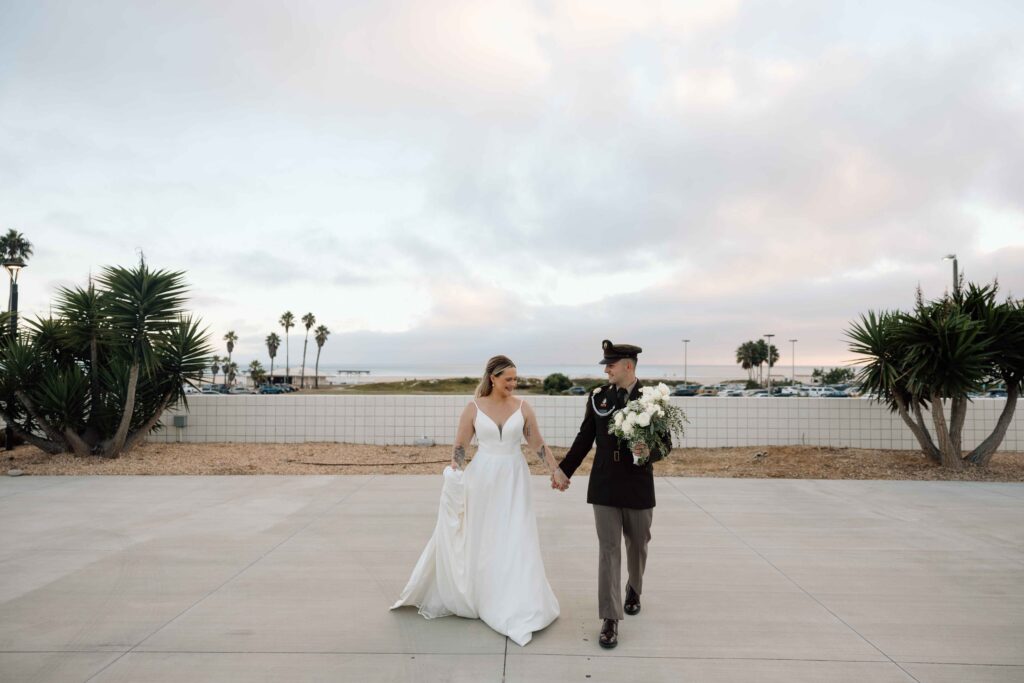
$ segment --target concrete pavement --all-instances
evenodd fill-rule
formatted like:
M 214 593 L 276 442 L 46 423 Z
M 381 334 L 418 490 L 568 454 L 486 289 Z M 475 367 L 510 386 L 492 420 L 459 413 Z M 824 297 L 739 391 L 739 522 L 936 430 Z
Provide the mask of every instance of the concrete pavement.
M 313 681 L 675 681 L 1024 682 L 1024 485 L 950 482 L 882 482 L 660 478 L 642 613 L 621 623 L 619 648 L 606 652 L 597 647 L 596 540 L 582 476 L 562 495 L 535 476 L 533 493 L 548 576 L 561 604 L 561 617 L 523 649 L 476 621 L 453 618 L 425 621 L 412 609 L 390 611 L 435 523 L 440 476 L 175 477 L 29 477 L 0 479 L 0 682 Z

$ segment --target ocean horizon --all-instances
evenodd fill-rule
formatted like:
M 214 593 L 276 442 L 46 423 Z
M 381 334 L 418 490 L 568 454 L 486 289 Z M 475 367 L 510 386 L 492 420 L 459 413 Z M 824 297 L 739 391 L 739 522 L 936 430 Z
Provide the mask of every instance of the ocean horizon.
M 426 379 L 460 377 L 479 377 L 483 369 L 477 364 L 389 364 L 385 363 L 353 364 L 320 364 L 320 373 L 333 380 L 368 382 L 377 379 Z M 683 364 L 646 364 L 642 362 L 638 365 L 637 372 L 639 378 L 683 380 L 702 382 L 717 381 L 728 379 L 745 379 L 748 373 L 738 365 L 688 365 L 685 369 Z M 524 364 L 516 366 L 520 376 L 542 378 L 554 373 L 561 373 L 573 378 L 593 378 L 604 377 L 601 365 L 595 364 Z M 793 365 L 776 364 L 772 369 L 773 377 L 790 377 L 793 373 Z M 810 377 L 816 366 L 796 365 L 795 370 L 797 378 Z M 357 371 L 361 374 L 348 374 Z

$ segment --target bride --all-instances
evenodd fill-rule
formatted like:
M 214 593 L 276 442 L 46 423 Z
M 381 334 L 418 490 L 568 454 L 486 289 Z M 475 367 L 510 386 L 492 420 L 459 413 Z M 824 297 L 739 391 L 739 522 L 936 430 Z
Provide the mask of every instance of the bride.
M 393 609 L 407 605 L 419 607 L 419 613 L 428 619 L 451 615 L 482 619 L 488 626 L 524 647 L 531 639 L 533 633 L 547 627 L 559 614 L 559 605 L 547 580 L 541 556 L 537 525 L 532 505 L 529 468 L 521 452 L 522 439 L 553 474 L 557 464 L 538 430 L 536 415 L 529 404 L 513 396 L 517 381 L 516 367 L 508 357 L 498 355 L 489 360 L 474 400 L 467 404 L 459 420 L 451 465 L 444 469 L 444 482 L 436 528 Z M 466 466 L 466 448 L 475 433 L 479 447 L 471 462 Z

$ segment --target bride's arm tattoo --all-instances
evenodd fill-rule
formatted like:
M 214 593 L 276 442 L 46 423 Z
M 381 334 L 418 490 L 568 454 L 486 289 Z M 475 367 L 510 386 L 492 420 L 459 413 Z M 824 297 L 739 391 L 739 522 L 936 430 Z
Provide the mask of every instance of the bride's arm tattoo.
M 460 469 L 462 469 L 465 463 L 466 458 L 466 454 L 465 449 L 462 445 L 458 444 L 454 447 L 453 456 L 453 460 L 456 462 Z

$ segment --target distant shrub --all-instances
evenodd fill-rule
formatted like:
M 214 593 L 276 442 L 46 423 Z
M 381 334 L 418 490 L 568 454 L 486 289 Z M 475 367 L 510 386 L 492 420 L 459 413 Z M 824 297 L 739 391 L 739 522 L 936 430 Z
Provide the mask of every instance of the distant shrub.
M 553 373 L 546 377 L 543 384 L 543 389 L 546 394 L 558 394 L 567 391 L 572 385 L 571 380 L 565 374 L 559 373 Z

